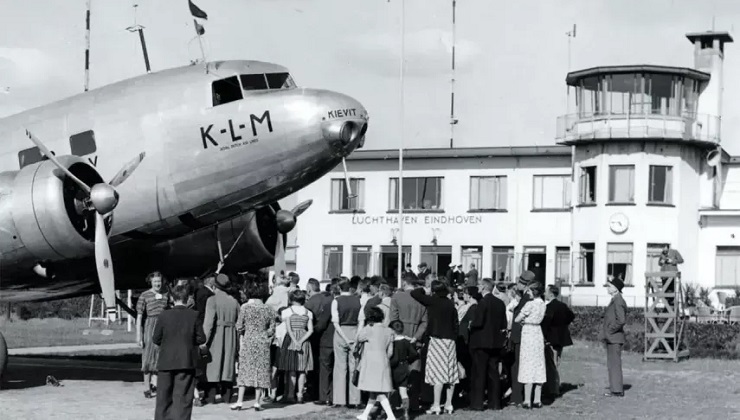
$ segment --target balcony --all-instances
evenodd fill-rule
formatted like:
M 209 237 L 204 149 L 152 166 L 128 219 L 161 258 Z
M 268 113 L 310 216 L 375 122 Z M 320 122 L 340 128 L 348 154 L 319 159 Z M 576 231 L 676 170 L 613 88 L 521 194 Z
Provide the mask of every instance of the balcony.
M 710 145 L 717 145 L 720 141 L 720 134 L 721 120 L 719 116 L 702 114 L 666 115 L 659 113 L 643 112 L 645 113 L 581 113 L 564 115 L 557 118 L 556 142 L 568 145 L 572 145 L 580 142 L 629 139 L 658 139 L 689 142 Z

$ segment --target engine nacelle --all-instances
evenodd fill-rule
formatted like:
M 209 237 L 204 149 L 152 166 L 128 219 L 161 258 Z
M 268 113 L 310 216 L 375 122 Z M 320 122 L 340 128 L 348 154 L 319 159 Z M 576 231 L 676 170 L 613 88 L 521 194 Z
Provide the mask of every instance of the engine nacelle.
M 3 209 L 1 226 L 13 228 L 9 252 L 16 253 L 17 257 L 30 256 L 38 260 L 56 260 L 88 256 L 94 254 L 94 210 L 86 210 L 84 203 L 87 194 L 50 161 L 46 160 L 25 167 L 13 173 L 4 173 L 0 181 L 4 183 L 1 189 L 7 195 L 2 197 Z M 75 175 L 88 185 L 92 186 L 103 181 L 98 172 L 78 156 L 62 156 L 57 159 Z M 9 247 L 6 242 L 2 248 Z

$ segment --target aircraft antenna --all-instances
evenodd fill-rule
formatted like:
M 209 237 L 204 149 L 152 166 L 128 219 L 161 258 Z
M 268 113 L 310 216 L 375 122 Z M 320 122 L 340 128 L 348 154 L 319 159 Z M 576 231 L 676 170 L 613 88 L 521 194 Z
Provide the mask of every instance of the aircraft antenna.
M 137 18 L 136 20 L 138 4 L 133 4 L 134 14 L 134 24 L 126 29 L 130 32 L 138 32 L 140 41 L 141 43 L 145 66 L 147 73 L 151 73 L 151 69 L 145 40 L 144 31 L 144 26 L 137 24 Z
M 455 84 L 456 68 L 455 69 L 456 58 L 456 0 L 452 0 L 452 37 L 451 72 L 451 93 L 450 116 L 450 125 L 451 131 L 450 144 L 450 148 L 454 147 L 454 131 L 455 126 L 458 122 L 458 120 L 455 116 Z
M 86 0 L 86 28 L 85 39 L 86 43 L 85 56 L 85 69 L 84 90 L 86 93 L 89 89 L 89 74 L 90 52 L 90 32 L 91 0 Z

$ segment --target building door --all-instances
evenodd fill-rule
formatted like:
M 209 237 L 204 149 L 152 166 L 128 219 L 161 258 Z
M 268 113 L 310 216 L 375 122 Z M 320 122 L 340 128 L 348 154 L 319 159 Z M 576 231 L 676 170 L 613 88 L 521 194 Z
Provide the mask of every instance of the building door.
M 728 246 L 718 246 L 716 252 L 716 262 L 715 287 L 725 287 L 734 288 L 740 286 L 740 247 Z
M 432 273 L 439 276 L 441 275 L 445 275 L 451 261 L 451 246 L 421 246 L 421 261 L 426 263 Z
M 535 280 L 545 284 L 546 272 L 546 247 L 524 247 L 523 264 L 523 271 L 528 270 L 535 274 Z
M 381 251 L 379 272 L 382 277 L 387 280 L 393 280 L 397 279 L 398 274 L 398 247 L 394 246 L 381 246 Z M 411 246 L 402 246 L 402 256 L 401 267 L 405 267 L 406 263 L 411 262 Z M 390 281 L 389 284 L 395 284 L 395 281 Z
M 467 274 L 471 269 L 471 264 L 475 265 L 476 270 L 480 273 L 481 269 L 482 259 L 482 246 L 464 246 L 462 249 L 462 271 Z

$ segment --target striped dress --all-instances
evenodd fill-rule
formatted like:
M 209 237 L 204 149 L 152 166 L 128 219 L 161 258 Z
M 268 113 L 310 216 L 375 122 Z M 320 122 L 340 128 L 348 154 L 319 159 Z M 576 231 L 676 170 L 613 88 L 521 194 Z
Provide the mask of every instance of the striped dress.
M 285 371 L 296 372 L 307 372 L 313 370 L 313 362 L 312 349 L 310 344 L 310 340 L 304 341 L 300 347 L 290 339 L 290 335 L 286 334 L 279 354 L 278 369 Z M 298 341 L 307 333 L 307 326 L 309 322 L 313 322 L 313 316 L 311 312 L 303 307 L 296 308 L 294 305 L 282 311 L 282 318 Z
M 152 338 L 157 319 L 160 313 L 167 308 L 169 299 L 167 293 L 157 293 L 150 289 L 141 294 L 138 300 L 136 308 L 138 314 L 142 315 L 144 322 L 144 331 L 142 337 L 144 345 L 142 353 L 142 364 L 141 371 L 145 373 L 157 373 L 157 364 L 159 352 L 159 347 L 152 342 Z

